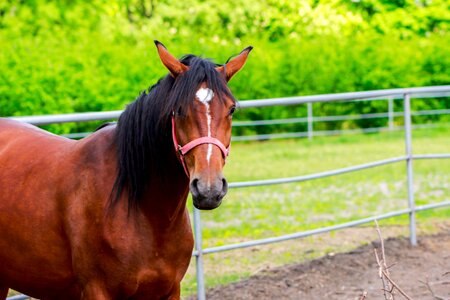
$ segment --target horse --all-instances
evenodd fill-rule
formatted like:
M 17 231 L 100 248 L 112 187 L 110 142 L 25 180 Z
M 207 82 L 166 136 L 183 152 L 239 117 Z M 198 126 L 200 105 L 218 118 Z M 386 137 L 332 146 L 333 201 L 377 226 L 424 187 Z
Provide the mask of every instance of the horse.
M 180 299 L 180 283 L 187 270 L 193 252 L 193 238 L 186 202 L 190 190 L 195 208 L 206 210 L 218 207 L 227 191 L 227 182 L 222 172 L 230 147 L 232 116 L 237 103 L 228 86 L 228 81 L 243 67 L 252 48 L 248 47 L 222 65 L 194 55 L 187 55 L 178 60 L 160 42 L 155 41 L 159 59 L 170 72 L 125 108 L 116 124 L 105 125 L 84 139 L 72 140 L 55 135 L 31 125 L 4 118 L 0 120 L 0 299 L 6 299 L 9 287 L 38 299 L 48 300 L 59 299 L 107 300 L 112 299 Z

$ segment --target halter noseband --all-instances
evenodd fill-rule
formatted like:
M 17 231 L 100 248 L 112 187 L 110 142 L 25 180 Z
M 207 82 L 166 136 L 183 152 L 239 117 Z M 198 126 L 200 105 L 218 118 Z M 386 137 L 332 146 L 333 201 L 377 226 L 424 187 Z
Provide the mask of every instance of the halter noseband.
M 217 146 L 221 151 L 225 160 L 229 154 L 231 143 L 229 147 L 225 147 L 221 141 L 216 138 L 206 136 L 195 139 L 182 146 L 178 143 L 176 135 L 176 128 L 174 114 L 173 112 L 171 119 L 172 125 L 172 137 L 175 149 L 180 155 L 180 160 L 184 170 L 188 178 L 190 177 L 185 161 L 184 157 L 189 151 L 198 146 L 202 144 L 212 144 Z

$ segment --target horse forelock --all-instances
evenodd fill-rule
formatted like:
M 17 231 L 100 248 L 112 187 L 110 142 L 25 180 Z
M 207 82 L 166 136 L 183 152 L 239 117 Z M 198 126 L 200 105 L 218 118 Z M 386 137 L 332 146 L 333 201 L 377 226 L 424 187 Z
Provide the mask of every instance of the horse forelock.
M 167 181 L 174 169 L 183 172 L 182 166 L 177 161 L 171 137 L 171 127 L 170 119 L 173 112 L 179 112 L 184 115 L 193 100 L 200 84 L 206 82 L 208 88 L 214 91 L 220 101 L 224 101 L 225 97 L 235 100 L 227 86 L 226 79 L 214 69 L 218 66 L 208 60 L 192 55 L 188 55 L 181 59 L 182 63 L 189 66 L 189 70 L 180 75 L 175 79 L 169 75 L 162 78 L 146 92 L 141 93 L 134 102 L 129 104 L 119 118 L 116 130 L 117 164 L 117 173 L 111 196 L 111 205 L 115 205 L 123 195 L 127 200 L 129 209 L 136 209 L 143 200 L 143 196 L 153 180 Z

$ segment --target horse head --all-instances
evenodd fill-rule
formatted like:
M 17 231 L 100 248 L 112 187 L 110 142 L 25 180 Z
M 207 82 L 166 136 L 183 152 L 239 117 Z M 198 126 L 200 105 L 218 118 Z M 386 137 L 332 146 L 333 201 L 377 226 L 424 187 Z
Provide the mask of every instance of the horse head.
M 227 83 L 244 65 L 252 47 L 248 47 L 224 65 L 218 65 L 210 72 L 216 72 L 208 75 L 196 86 L 195 91 L 191 91 L 192 99 L 188 100 L 189 105 L 183 109 L 179 107 L 173 107 L 172 120 L 172 137 L 176 154 L 184 170 L 190 181 L 189 186 L 193 198 L 194 206 L 199 209 L 209 210 L 219 206 L 228 189 L 227 181 L 223 175 L 222 170 L 229 152 L 231 143 L 231 132 L 232 116 L 236 107 L 236 102 L 229 89 Z M 160 59 L 175 81 L 174 85 L 183 85 L 183 78 L 192 77 L 192 73 L 188 76 L 192 66 L 188 66 L 171 55 L 161 43 L 155 41 Z

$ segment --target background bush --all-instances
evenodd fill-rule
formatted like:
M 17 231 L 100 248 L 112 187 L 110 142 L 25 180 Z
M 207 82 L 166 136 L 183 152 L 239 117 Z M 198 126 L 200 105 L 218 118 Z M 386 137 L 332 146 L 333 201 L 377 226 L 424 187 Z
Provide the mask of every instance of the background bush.
M 255 48 L 245 68 L 230 84 L 235 95 L 240 99 L 252 99 L 416 86 L 450 84 L 450 3 L 446 0 L 395 0 L 364 0 L 354 1 L 340 0 L 278 1 L 212 0 L 208 1 L 192 0 L 179 1 L 159 0 L 96 0 L 88 2 L 79 0 L 16 0 L 0 1 L 0 116 L 49 114 L 120 109 L 167 72 L 160 63 L 153 45 L 153 39 L 161 40 L 177 57 L 187 53 L 205 55 L 221 63 L 251 43 Z M 385 104 L 375 101 L 352 105 L 318 104 L 313 107 L 316 115 L 381 112 L 386 110 Z M 286 108 L 248 109 L 237 115 L 238 119 L 282 118 L 304 116 L 306 111 L 304 106 Z M 422 109 L 450 108 L 449 101 L 422 100 L 412 102 Z M 67 124 L 52 128 L 59 132 L 85 130 L 86 125 Z M 377 126 L 380 120 L 374 119 L 362 123 L 354 122 L 347 126 Z M 258 132 L 277 130 L 274 126 L 249 129 Z M 327 123 L 329 129 L 343 124 Z

